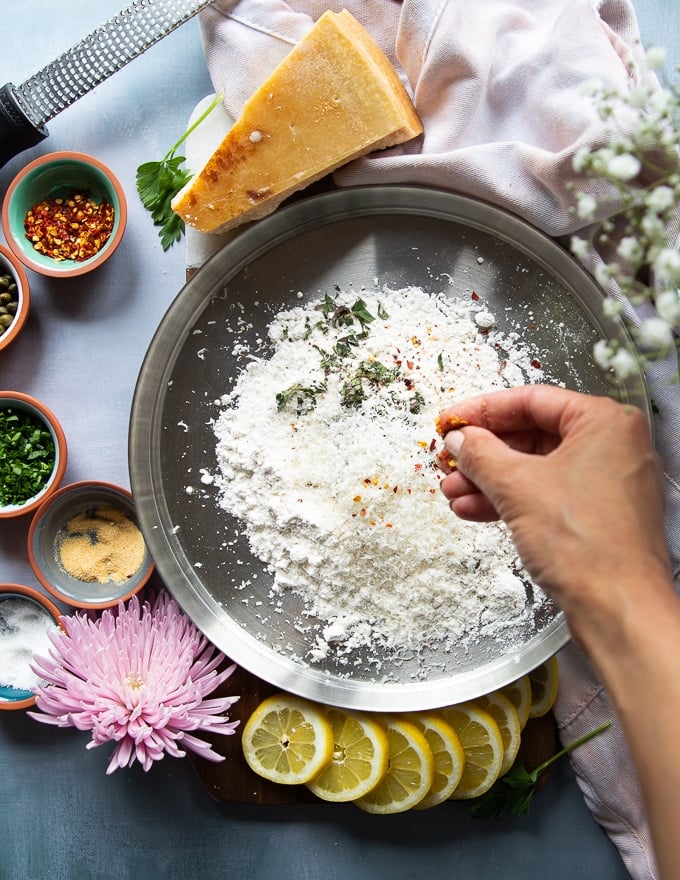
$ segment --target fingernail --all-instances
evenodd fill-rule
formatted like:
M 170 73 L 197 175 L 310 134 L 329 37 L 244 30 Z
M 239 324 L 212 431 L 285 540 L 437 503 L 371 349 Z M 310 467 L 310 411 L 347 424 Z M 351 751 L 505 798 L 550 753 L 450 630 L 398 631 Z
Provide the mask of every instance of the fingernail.
M 460 429 L 448 432 L 444 438 L 444 444 L 447 450 L 455 457 L 457 457 L 463 444 L 465 438 L 464 434 Z

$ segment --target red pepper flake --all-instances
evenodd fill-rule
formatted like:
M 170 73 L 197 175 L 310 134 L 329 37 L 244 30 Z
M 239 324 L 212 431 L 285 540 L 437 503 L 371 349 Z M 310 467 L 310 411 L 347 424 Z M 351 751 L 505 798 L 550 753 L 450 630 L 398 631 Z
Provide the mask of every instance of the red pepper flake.
M 416 463 L 414 466 L 415 471 L 419 472 L 422 471 L 423 467 L 423 464 L 421 463 Z
M 361 508 L 359 512 L 359 516 L 364 517 L 366 516 L 366 512 L 365 508 Z
M 430 443 L 429 447 L 429 451 L 433 453 L 436 448 L 437 444 L 437 442 L 436 438 L 433 438 Z
M 537 369 L 541 369 L 542 368 L 542 364 L 541 363 L 538 359 L 535 358 L 531 360 L 531 366 Z
M 479 296 L 476 291 L 473 290 L 471 294 L 471 298 L 472 300 L 477 301 L 479 300 Z
M 66 260 L 82 262 L 96 255 L 108 240 L 113 230 L 115 212 L 112 204 L 104 199 L 96 201 L 90 192 L 85 190 L 74 190 L 64 197 L 46 198 L 34 206 L 27 212 L 24 222 L 26 237 L 36 251 L 60 262 Z

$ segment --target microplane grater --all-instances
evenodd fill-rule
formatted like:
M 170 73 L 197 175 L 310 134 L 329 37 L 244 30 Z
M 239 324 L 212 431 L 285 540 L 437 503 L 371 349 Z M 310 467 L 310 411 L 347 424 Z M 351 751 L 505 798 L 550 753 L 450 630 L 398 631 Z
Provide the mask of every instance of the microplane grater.
M 133 0 L 133 2 L 20 85 L 6 84 L 0 89 L 0 166 L 22 151 L 38 143 L 48 135 L 45 125 L 52 118 L 210 4 L 214 0 Z

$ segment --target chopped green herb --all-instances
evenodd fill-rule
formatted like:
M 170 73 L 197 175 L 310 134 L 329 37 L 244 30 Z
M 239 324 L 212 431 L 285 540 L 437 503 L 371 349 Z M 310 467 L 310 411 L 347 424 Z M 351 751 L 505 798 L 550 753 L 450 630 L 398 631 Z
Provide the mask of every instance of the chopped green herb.
M 396 380 L 399 370 L 398 366 L 391 369 L 384 366 L 380 361 L 373 360 L 371 361 L 362 361 L 356 371 L 358 375 L 377 385 L 385 386 Z
M 326 375 L 332 371 L 340 369 L 340 360 L 336 351 L 329 353 L 318 346 L 313 347 L 318 351 L 321 356 L 321 360 L 320 364 Z
M 529 810 L 539 777 L 555 761 L 609 727 L 612 722 L 608 721 L 559 751 L 532 771 L 527 771 L 519 758 L 507 773 L 495 782 L 487 792 L 471 802 L 470 809 L 471 814 L 476 817 L 492 817 L 498 820 L 509 814 L 518 816 L 526 814 Z
M 409 399 L 409 411 L 413 414 L 419 414 L 425 404 L 425 399 L 420 392 L 416 391 L 414 395 Z
M 328 319 L 332 315 L 336 308 L 336 304 L 334 299 L 327 293 L 325 293 L 323 302 L 317 307 L 321 310 L 324 318 Z
M 43 489 L 53 470 L 56 458 L 56 451 L 52 435 L 43 422 L 31 414 L 12 407 L 0 408 L 0 506 L 19 505 L 36 495 Z
M 189 128 L 167 153 L 161 161 L 144 163 L 137 168 L 136 181 L 137 188 L 142 204 L 151 214 L 154 225 L 160 227 L 159 235 L 161 239 L 161 244 L 164 251 L 181 238 L 185 228 L 184 221 L 171 208 L 172 199 L 192 177 L 191 172 L 180 167 L 186 160 L 184 156 L 176 156 L 176 152 L 189 135 L 196 129 L 217 105 L 222 98 L 218 94 L 206 110 Z
M 381 320 L 385 320 L 389 318 L 389 314 L 387 312 L 381 304 L 378 304 L 378 316 Z
M 444 366 L 443 353 L 439 353 L 437 360 L 438 370 L 443 371 L 444 370 Z
M 375 320 L 374 316 L 369 312 L 363 299 L 358 298 L 351 308 L 352 315 L 363 325 L 369 324 Z
M 281 412 L 290 402 L 294 400 L 296 405 L 296 415 L 300 417 L 303 413 L 311 411 L 316 405 L 316 395 L 325 392 L 326 388 L 325 384 L 306 386 L 297 383 L 284 391 L 276 394 L 277 409 Z
M 395 380 L 398 374 L 398 366 L 390 370 L 378 361 L 362 361 L 354 372 L 351 378 L 343 385 L 341 393 L 342 402 L 343 406 L 358 406 L 367 397 L 362 383 L 364 379 L 376 386 L 386 386 Z
M 360 342 L 368 337 L 368 332 L 364 332 L 362 333 L 352 333 L 339 339 L 334 347 L 334 352 L 341 358 L 351 356 L 351 349 L 358 346 Z
M 366 395 L 360 375 L 355 375 L 344 383 L 341 390 L 341 402 L 343 406 L 350 407 L 358 407 L 366 399 Z

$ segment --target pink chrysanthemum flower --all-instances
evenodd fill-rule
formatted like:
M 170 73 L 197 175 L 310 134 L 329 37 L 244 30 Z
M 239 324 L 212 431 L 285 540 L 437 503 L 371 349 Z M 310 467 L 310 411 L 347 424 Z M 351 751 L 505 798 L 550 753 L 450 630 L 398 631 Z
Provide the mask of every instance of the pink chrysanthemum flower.
M 44 682 L 35 689 L 38 712 L 27 713 L 37 720 L 59 726 L 93 731 L 88 750 L 110 741 L 117 743 L 107 769 L 107 775 L 138 760 L 146 771 L 166 753 L 174 757 L 183 757 L 187 748 L 214 762 L 224 760 L 207 742 L 193 735 L 197 731 L 232 735 L 239 722 L 230 722 L 224 714 L 239 697 L 204 699 L 232 674 L 235 664 L 218 673 L 217 669 L 225 658 L 193 624 L 167 592 L 163 592 L 156 598 L 141 605 L 136 597 L 114 610 L 106 609 L 97 620 L 80 614 L 62 618 L 64 629 L 50 636 L 53 645 L 48 657 L 35 657 L 33 669 Z

